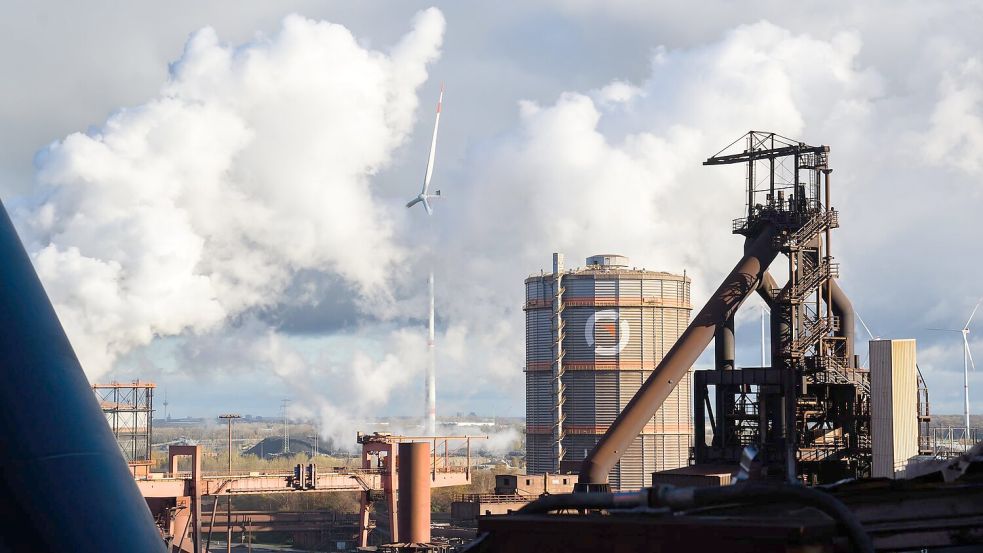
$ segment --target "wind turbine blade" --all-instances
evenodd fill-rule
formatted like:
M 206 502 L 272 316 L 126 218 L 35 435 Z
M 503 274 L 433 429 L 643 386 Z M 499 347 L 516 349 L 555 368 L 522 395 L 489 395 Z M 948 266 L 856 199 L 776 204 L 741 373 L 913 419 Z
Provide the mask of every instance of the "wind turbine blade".
M 934 331 L 953 332 L 957 332 L 961 333 L 963 329 L 958 329 L 938 328 L 929 328 L 926 330 Z
M 964 328 L 968 328 L 977 311 L 980 306 L 981 301 L 978 301 L 973 310 L 969 318 L 964 326 Z
M 420 201 L 422 201 L 426 211 L 428 215 L 431 215 L 433 211 L 431 206 L 429 202 L 425 198 Z
M 442 83 L 436 110 L 435 124 L 434 126 L 431 145 L 426 170 L 423 186 L 423 194 L 426 195 L 428 190 L 432 175 L 434 162 L 438 130 L 442 104 L 442 99 L 444 91 L 443 85 Z
M 409 208 L 418 203 L 424 200 L 421 199 L 423 198 L 417 197 L 412 200 L 406 204 L 406 207 Z
M 968 341 L 967 337 L 965 333 L 963 333 L 963 338 L 965 347 L 965 351 L 968 357 L 970 364 L 975 372 L 975 363 L 973 359 Z

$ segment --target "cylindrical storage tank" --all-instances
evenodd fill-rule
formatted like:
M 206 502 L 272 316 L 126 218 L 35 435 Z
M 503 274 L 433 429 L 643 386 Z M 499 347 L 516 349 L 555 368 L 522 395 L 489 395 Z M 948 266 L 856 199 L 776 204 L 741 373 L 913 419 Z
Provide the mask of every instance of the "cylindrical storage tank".
M 430 444 L 426 442 L 398 443 L 398 527 L 398 535 L 400 543 L 430 543 L 431 535 Z
M 630 268 L 627 257 L 611 254 L 588 257 L 587 267 L 561 272 L 562 329 L 563 435 L 564 465 L 577 467 L 690 323 L 690 280 L 684 275 Z M 554 363 L 556 280 L 554 273 L 526 278 L 526 382 L 527 472 L 531 474 L 555 471 L 558 467 L 552 446 L 556 424 L 552 383 Z M 689 373 L 678 385 L 609 476 L 613 489 L 635 489 L 648 485 L 651 472 L 687 466 L 693 433 L 690 377 Z

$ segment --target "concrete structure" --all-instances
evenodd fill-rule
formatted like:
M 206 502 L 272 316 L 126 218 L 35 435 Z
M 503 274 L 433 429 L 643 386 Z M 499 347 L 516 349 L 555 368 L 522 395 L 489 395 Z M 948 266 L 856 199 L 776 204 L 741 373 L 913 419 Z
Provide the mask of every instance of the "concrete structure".
M 872 473 L 872 477 L 904 477 L 909 460 L 918 455 L 918 425 L 916 351 L 916 341 L 912 339 L 899 340 L 874 340 L 869 342 L 871 395 Z
M 612 254 L 589 257 L 585 268 L 565 271 L 561 254 L 554 254 L 553 272 L 526 278 L 526 381 L 527 465 L 529 474 L 577 471 L 582 461 L 689 324 L 690 313 L 690 282 L 687 276 L 630 268 L 626 257 Z M 610 472 L 611 484 L 621 490 L 646 486 L 651 472 L 687 465 L 693 432 L 689 375 L 676 382 L 673 392 L 629 448 L 623 460 Z

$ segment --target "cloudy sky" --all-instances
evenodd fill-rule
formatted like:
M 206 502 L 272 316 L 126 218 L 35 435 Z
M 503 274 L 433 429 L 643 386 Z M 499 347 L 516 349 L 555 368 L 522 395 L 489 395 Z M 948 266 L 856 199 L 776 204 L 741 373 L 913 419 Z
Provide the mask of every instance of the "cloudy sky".
M 930 327 L 960 327 L 983 292 L 983 256 L 978 219 L 983 202 L 983 8 L 974 3 L 875 2 L 833 8 L 827 3 L 733 2 L 550 2 L 528 3 L 298 2 L 42 3 L 13 0 L 0 24 L 0 62 L 6 78 L 0 96 L 0 191 L 91 380 L 147 378 L 166 389 L 172 415 L 208 415 L 228 410 L 274 415 L 281 398 L 293 398 L 295 413 L 317 416 L 330 431 L 347 432 L 351 417 L 422 412 L 426 267 L 435 264 L 438 296 L 438 411 L 523 415 L 523 277 L 548 267 L 552 250 L 566 252 L 570 266 L 597 252 L 620 252 L 636 266 L 691 274 L 697 308 L 738 258 L 742 241 L 730 234 L 730 220 L 742 214 L 741 168 L 702 168 L 701 161 L 752 127 L 831 146 L 835 206 L 842 212 L 832 247 L 841 265 L 841 283 L 875 336 L 919 339 L 919 359 L 937 413 L 961 412 L 962 356 L 959 336 L 929 331 Z M 444 194 L 432 219 L 402 206 L 419 190 L 429 144 L 434 103 L 442 80 L 447 86 L 434 181 Z M 757 310 L 749 307 L 740 322 L 738 362 L 757 362 Z M 973 402 L 983 412 L 983 378 L 972 374 Z M 971 335 L 974 350 L 983 361 L 983 340 Z

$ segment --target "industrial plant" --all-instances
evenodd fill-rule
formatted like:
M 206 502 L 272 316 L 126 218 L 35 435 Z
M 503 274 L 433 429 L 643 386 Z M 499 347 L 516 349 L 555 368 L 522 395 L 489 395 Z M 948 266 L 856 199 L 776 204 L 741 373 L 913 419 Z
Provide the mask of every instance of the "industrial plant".
M 425 410 L 416 434 L 366 430 L 350 437 L 357 452 L 342 463 L 318 437 L 292 434 L 287 415 L 250 440 L 234 442 L 244 417 L 234 413 L 217 414 L 218 436 L 207 446 L 186 437 L 159 442 L 154 435 L 173 421 L 154 422 L 154 384 L 147 382 L 89 384 L 9 218 L 0 219 L 0 254 L 5 260 L 0 305 L 8 320 L 0 341 L 0 356 L 6 365 L 31 368 L 8 372 L 5 401 L 43 382 L 44 400 L 3 411 L 4 448 L 19 455 L 3 467 L 7 525 L 39 535 L 48 551 L 71 551 L 83 540 L 102 551 L 189 552 L 260 550 L 255 535 L 279 536 L 294 547 L 312 550 L 505 552 L 510 551 L 969 551 L 983 547 L 983 445 L 943 438 L 932 432 L 929 392 L 918 366 L 916 341 L 902 337 L 861 342 L 856 335 L 856 314 L 846 291 L 839 286 L 835 246 L 841 239 L 829 145 L 812 145 L 770 132 L 751 131 L 704 162 L 708 166 L 739 164 L 745 168 L 745 205 L 730 229 L 745 240 L 737 264 L 694 316 L 689 275 L 636 267 L 625 254 L 598 254 L 569 269 L 563 254 L 554 252 L 551 271 L 526 278 L 524 299 L 514 285 L 525 314 L 525 446 L 515 466 L 484 451 L 485 432 L 438 433 L 435 401 L 433 273 L 429 274 L 428 355 Z M 770 310 L 770 350 L 758 367 L 737 364 L 735 322 L 740 307 L 756 294 Z M 306 498 L 343 493 L 355 507 L 345 513 L 245 508 L 252 498 Z M 436 123 L 423 190 L 415 200 L 431 212 L 429 188 L 437 129 Z M 1 550 L 26 551 L 9 531 L 0 536 Z M 713 368 L 696 370 L 698 359 L 713 341 Z M 444 489 L 452 491 L 442 511 L 434 503 Z M 244 469 L 248 457 L 265 466 Z
M 839 271 L 833 255 L 833 232 L 840 224 L 834 207 L 829 145 L 814 146 L 769 132 L 751 131 L 705 161 L 708 166 L 742 164 L 745 168 L 746 213 L 731 224 L 734 233 L 746 238 L 741 258 L 685 330 L 660 328 L 676 339 L 626 403 L 609 387 L 584 400 L 569 401 L 572 366 L 583 358 L 563 355 L 581 344 L 568 336 L 572 319 L 583 326 L 592 370 L 601 354 L 621 354 L 629 342 L 632 325 L 610 324 L 602 343 L 596 321 L 608 306 L 621 306 L 617 280 L 602 283 L 602 275 L 615 256 L 591 257 L 586 272 L 594 294 L 577 293 L 579 280 L 567 285 L 560 256 L 555 256 L 553 275 L 527 279 L 527 309 L 538 306 L 543 313 L 529 316 L 528 341 L 536 347 L 528 359 L 550 365 L 545 379 L 526 378 L 537 399 L 529 403 L 530 432 L 547 426 L 539 455 L 564 471 L 569 418 L 591 404 L 593 411 L 621 408 L 580 464 L 572 493 L 545 493 L 514 512 L 479 518 L 478 538 L 468 552 L 601 550 L 611 547 L 621 550 L 835 551 L 968 550 L 983 546 L 983 483 L 979 479 L 983 444 L 954 459 L 939 458 L 926 444 L 929 413 L 928 391 L 919 375 L 915 340 L 871 340 L 869 369 L 858 362 L 854 307 L 836 281 Z M 635 444 L 692 372 L 693 450 L 686 466 L 653 471 L 642 486 L 625 478 L 625 463 L 645 454 Z M 771 365 L 743 368 L 735 363 L 735 317 L 743 302 L 756 293 L 771 310 Z M 565 315 L 573 309 L 563 303 L 568 294 L 593 306 L 587 318 Z M 692 366 L 713 340 L 714 369 L 692 371 Z M 770 269 L 780 263 L 788 281 L 779 283 Z M 598 289 L 606 289 L 607 305 L 598 300 Z

